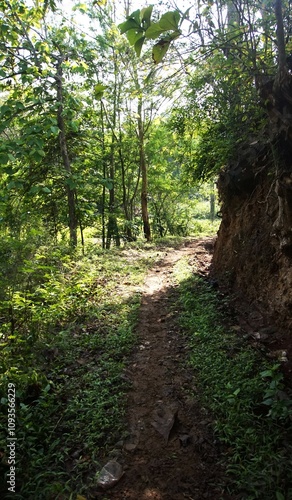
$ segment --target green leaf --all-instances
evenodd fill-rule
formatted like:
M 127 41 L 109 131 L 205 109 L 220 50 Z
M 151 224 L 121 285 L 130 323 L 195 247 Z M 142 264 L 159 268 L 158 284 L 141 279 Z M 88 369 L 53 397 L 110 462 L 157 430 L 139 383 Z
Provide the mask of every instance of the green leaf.
M 137 40 L 134 46 L 134 49 L 138 57 L 140 57 L 140 56 L 144 41 L 145 41 L 145 36 L 143 36 L 143 37 Z
M 0 112 L 2 116 L 3 115 L 11 114 L 11 110 L 10 106 L 6 105 L 2 105 L 0 108 Z
M 9 158 L 8 154 L 4 153 L 0 153 L 0 164 L 3 165 L 7 164 L 9 162 Z
M 41 186 L 32 186 L 29 191 L 28 194 L 35 194 L 39 192 L 41 188 L 39 187 Z
M 184 19 L 189 19 L 189 15 L 190 11 L 192 8 L 193 7 L 189 7 L 184 14 L 183 14 L 181 22 L 182 21 L 186 20 Z
M 72 120 L 70 124 L 71 128 L 73 131 L 74 132 L 78 132 L 79 130 L 79 121 L 75 120 Z
M 88 9 L 87 5 L 83 3 L 78 3 L 77 5 L 73 6 L 72 11 L 74 11 L 78 10 L 82 13 L 87 13 Z
M 7 185 L 7 189 L 9 190 L 14 188 L 18 189 L 16 188 L 22 188 L 23 186 L 23 181 L 21 180 L 14 180 L 16 181 L 12 181 Z
M 142 9 L 141 12 L 141 17 L 143 28 L 146 29 L 150 26 L 151 22 L 151 17 L 153 9 L 153 5 L 151 5 L 147 7 Z
M 285 498 L 281 492 L 277 491 L 276 494 L 276 499 L 279 500 L 285 500 Z
M 60 130 L 57 126 L 51 126 L 49 129 L 52 134 L 53 135 L 57 136 L 59 134 Z
M 166 40 L 161 40 L 156 44 L 154 46 L 152 52 L 152 57 L 153 59 L 155 64 L 157 64 L 161 62 L 169 47 L 170 43 L 170 41 Z
M 24 110 L 25 108 L 24 104 L 20 101 L 16 101 L 14 104 L 14 106 L 15 106 L 17 110 Z
M 70 177 L 66 179 L 65 182 L 66 185 L 69 186 L 70 190 L 72 190 L 76 189 L 77 186 L 75 182 L 72 178 L 71 179 Z
M 101 99 L 103 97 L 104 91 L 105 91 L 107 87 L 105 85 L 101 84 L 96 84 L 94 88 L 94 94 L 96 99 Z
M 13 189 L 16 185 L 15 181 L 12 181 L 8 183 L 7 188 L 8 190 Z
M 147 39 L 154 39 L 158 38 L 161 34 L 165 32 L 166 30 L 162 28 L 161 27 L 159 23 L 152 23 L 150 27 L 146 30 L 145 35 Z
M 128 18 L 129 19 L 134 19 L 138 25 L 140 24 L 141 14 L 141 13 L 140 9 L 137 9 L 137 10 L 130 14 Z
M 31 156 L 36 162 L 40 162 L 45 156 L 45 152 L 42 150 L 36 150 L 32 152 Z
M 104 185 L 108 190 L 112 190 L 113 188 L 113 183 L 112 179 L 108 178 L 101 178 L 100 180 L 100 184 Z
M 159 24 L 163 30 L 177 30 L 180 18 L 180 15 L 178 11 L 171 11 L 173 12 L 168 12 L 162 15 L 161 19 L 160 19 Z
M 37 137 L 34 137 L 32 141 L 31 140 L 31 144 L 35 144 L 39 149 L 41 152 L 44 145 L 44 141 L 41 139 Z
M 262 378 L 271 377 L 273 376 L 273 372 L 270 368 L 269 370 L 267 370 L 260 372 L 260 375 Z
M 136 29 L 134 30 L 139 31 L 143 32 L 143 30 L 141 27 L 139 22 L 137 22 L 137 20 L 132 18 L 128 18 L 124 23 L 122 23 L 118 26 L 120 30 L 121 34 L 123 34 L 132 29 Z
M 133 29 L 132 29 L 128 31 L 126 36 L 127 36 L 129 43 L 133 46 L 139 39 L 143 37 L 143 32 L 139 31 L 138 33 L 137 30 Z
M 269 399 L 264 399 L 266 400 L 262 401 L 262 405 L 263 404 L 267 406 L 269 406 L 273 405 L 274 401 L 275 400 L 271 398 L 267 398 Z
M 13 175 L 13 168 L 10 166 L 6 167 L 4 167 L 3 170 L 6 174 L 11 175 Z

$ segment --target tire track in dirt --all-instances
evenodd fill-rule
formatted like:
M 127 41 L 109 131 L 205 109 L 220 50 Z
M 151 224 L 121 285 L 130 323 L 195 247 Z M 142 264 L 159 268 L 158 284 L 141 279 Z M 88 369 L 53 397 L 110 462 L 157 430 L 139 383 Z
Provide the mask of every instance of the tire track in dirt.
M 205 498 L 215 500 L 221 498 L 220 485 L 222 478 L 222 471 L 218 464 L 219 454 L 211 431 L 211 421 L 206 412 L 187 392 L 190 387 L 194 388 L 194 374 L 186 367 L 187 351 L 186 342 L 177 325 L 175 306 L 177 295 L 176 288 L 172 280 L 173 267 L 178 260 L 185 256 L 196 260 L 200 273 L 208 272 L 211 259 L 212 240 L 208 238 L 203 240 L 195 240 L 176 250 L 170 249 L 163 259 L 149 272 L 145 280 L 137 330 L 139 343 L 128 365 L 125 375 L 131 386 L 128 396 L 127 409 L 128 437 L 119 443 L 121 450 L 115 457 L 123 466 L 125 473 L 114 489 L 99 494 L 97 498 L 107 498 L 117 500 L 201 500 Z

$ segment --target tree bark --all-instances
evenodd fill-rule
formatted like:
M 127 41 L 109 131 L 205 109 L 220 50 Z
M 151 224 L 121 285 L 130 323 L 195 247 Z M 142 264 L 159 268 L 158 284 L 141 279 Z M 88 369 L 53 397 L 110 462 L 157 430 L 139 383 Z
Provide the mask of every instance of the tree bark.
M 285 73 L 286 67 L 286 55 L 285 44 L 284 27 L 283 23 L 282 4 L 282 0 L 275 0 L 275 14 L 277 26 L 276 31 L 278 51 L 278 70 L 280 75 Z
M 69 178 L 72 173 L 70 160 L 68 152 L 65 124 L 63 113 L 63 77 L 62 64 L 64 60 L 64 56 L 60 56 L 57 65 L 57 73 L 55 78 L 57 85 L 57 103 L 58 101 L 57 119 L 59 130 L 59 141 L 61 154 L 64 168 Z M 68 183 L 66 183 L 66 187 L 68 208 L 68 213 L 69 221 L 68 223 L 70 235 L 70 242 L 73 247 L 77 247 L 77 232 L 78 222 L 76 210 L 75 189 L 72 189 Z
M 215 216 L 215 193 L 214 184 L 212 181 L 211 185 L 210 200 L 210 218 L 212 222 L 214 222 Z
M 151 241 L 151 232 L 149 220 L 148 207 L 148 178 L 147 165 L 145 153 L 145 137 L 143 124 L 142 111 L 143 111 L 142 100 L 143 99 L 139 98 L 138 107 L 138 128 L 139 150 L 139 154 L 141 174 L 141 206 L 143 226 L 144 235 L 147 241 Z
M 112 130 L 111 138 L 110 157 L 109 175 L 113 183 L 112 188 L 109 193 L 109 213 L 107 229 L 106 249 L 109 249 L 111 245 L 111 241 L 112 237 L 115 240 L 116 246 L 120 247 L 120 238 L 116 214 L 115 213 L 115 153 L 117 145 L 116 135 L 115 131 L 116 127 L 117 119 L 118 106 L 117 106 L 119 98 L 118 93 L 119 92 L 118 85 L 118 74 L 117 55 L 113 49 L 114 73 L 115 82 L 114 80 L 113 98 L 113 107 L 111 128 Z

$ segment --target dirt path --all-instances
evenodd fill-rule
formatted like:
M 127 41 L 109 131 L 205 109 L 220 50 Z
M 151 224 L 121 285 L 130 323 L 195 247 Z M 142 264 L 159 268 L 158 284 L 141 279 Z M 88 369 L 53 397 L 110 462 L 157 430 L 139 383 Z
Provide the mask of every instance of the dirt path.
M 114 488 L 100 495 L 104 498 L 126 500 L 144 500 L 148 499 L 163 500 L 201 500 L 205 498 L 215 500 L 221 498 L 219 484 L 221 473 L 218 464 L 218 452 L 214 443 L 209 420 L 205 412 L 188 394 L 188 388 L 194 388 L 193 373 L 184 365 L 187 355 L 185 341 L 178 328 L 175 315 L 175 301 L 177 294 L 172 278 L 173 265 L 182 257 L 187 256 L 197 261 L 199 271 L 204 274 L 208 271 L 211 257 L 208 249 L 212 247 L 210 239 L 191 242 L 177 250 L 169 250 L 162 261 L 150 271 L 144 283 L 138 330 L 139 344 L 124 375 L 132 386 L 128 396 L 128 410 L 127 415 L 129 436 L 119 445 L 123 448 L 117 457 L 126 472 Z

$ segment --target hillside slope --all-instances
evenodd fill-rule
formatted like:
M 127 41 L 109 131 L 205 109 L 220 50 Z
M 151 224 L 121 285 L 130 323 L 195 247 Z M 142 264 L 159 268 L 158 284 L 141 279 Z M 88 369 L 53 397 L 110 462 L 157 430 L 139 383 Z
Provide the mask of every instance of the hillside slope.
M 278 334 L 269 340 L 277 347 L 285 348 L 292 351 L 289 346 L 289 331 L 292 326 L 292 148 L 292 88 L 290 73 L 280 89 L 275 83 L 271 86 L 272 92 L 266 102 L 269 119 L 268 124 L 260 137 L 252 137 L 249 142 L 238 151 L 237 157 L 220 174 L 218 183 L 219 193 L 222 204 L 221 212 L 222 220 L 215 246 L 213 265 L 214 273 L 220 284 L 228 287 L 234 294 L 234 298 L 241 307 L 245 303 L 245 317 L 251 316 L 251 321 L 258 321 L 258 330 L 275 324 Z

